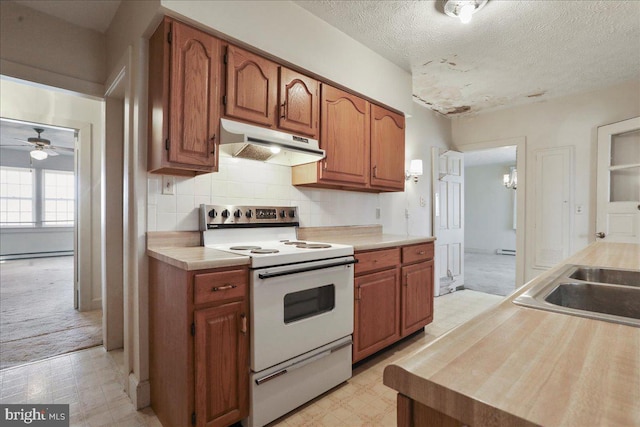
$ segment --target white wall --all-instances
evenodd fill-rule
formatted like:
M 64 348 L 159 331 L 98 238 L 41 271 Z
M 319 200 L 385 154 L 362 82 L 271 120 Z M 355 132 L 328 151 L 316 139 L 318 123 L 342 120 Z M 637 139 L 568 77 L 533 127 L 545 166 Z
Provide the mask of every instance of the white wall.
M 465 222 L 464 226 L 465 252 L 496 253 L 496 249 L 507 249 L 516 250 L 516 231 L 514 227 L 514 206 L 515 190 L 505 188 L 502 182 L 503 174 L 509 173 L 509 166 L 503 165 L 483 165 L 465 167 L 465 203 L 464 214 Z
M 199 2 L 175 0 L 161 0 L 162 5 L 170 14 L 188 21 L 197 22 L 217 31 L 319 75 L 406 113 L 411 115 L 412 105 L 412 82 L 410 74 L 314 15 L 290 1 L 213 1 Z
M 566 146 L 574 147 L 575 153 L 573 201 L 570 212 L 575 212 L 575 204 L 584 206 L 583 214 L 572 214 L 571 247 L 573 252 L 581 249 L 594 240 L 595 226 L 595 196 L 597 127 L 640 115 L 640 82 L 632 81 L 588 93 L 573 95 L 542 102 L 452 120 L 452 132 L 454 145 L 458 147 L 481 142 L 517 137 L 526 137 L 527 188 L 525 196 L 525 274 L 528 281 L 541 272 L 532 268 L 532 257 L 535 249 L 532 245 L 535 226 L 535 208 L 536 180 L 534 163 L 536 150 Z
M 0 6 L 0 37 L 3 45 L 0 50 L 1 74 L 62 88 L 75 92 L 103 96 L 103 84 L 106 77 L 105 36 L 98 32 L 80 27 L 30 8 L 8 1 L 1 1 Z
M 78 190 L 79 220 L 77 225 L 80 248 L 77 254 L 80 286 L 80 310 L 88 310 L 101 308 L 100 213 L 101 187 L 101 146 L 103 138 L 103 102 L 72 95 L 55 90 L 41 88 L 0 78 L 0 113 L 2 117 L 46 124 L 56 125 L 78 129 L 79 148 L 76 154 L 77 158 Z

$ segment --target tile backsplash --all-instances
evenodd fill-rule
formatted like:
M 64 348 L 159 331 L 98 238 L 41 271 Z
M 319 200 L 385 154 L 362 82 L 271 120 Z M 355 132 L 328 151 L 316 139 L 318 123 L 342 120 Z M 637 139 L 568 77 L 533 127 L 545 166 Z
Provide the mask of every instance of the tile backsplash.
M 173 195 L 162 195 L 162 175 L 148 174 L 147 231 L 194 231 L 199 229 L 199 204 L 298 206 L 301 226 L 309 227 L 317 226 L 364 225 L 381 223 L 376 217 L 376 210 L 379 206 L 379 194 L 335 190 L 311 189 L 291 186 L 291 167 L 270 164 L 249 160 L 221 157 L 219 172 L 197 176 L 192 178 L 174 176 L 175 184 Z

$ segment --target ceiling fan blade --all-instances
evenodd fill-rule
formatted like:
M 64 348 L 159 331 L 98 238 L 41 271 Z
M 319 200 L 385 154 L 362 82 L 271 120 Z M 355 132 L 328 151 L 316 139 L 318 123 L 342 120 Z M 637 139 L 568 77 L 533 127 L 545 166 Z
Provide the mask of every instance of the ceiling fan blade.
M 26 148 L 26 146 L 22 144 L 1 144 L 0 142 L 0 147 L 17 147 Z
M 44 149 L 42 150 L 50 156 L 57 156 L 60 154 L 52 150 L 48 149 Z
M 25 144 L 32 145 L 36 145 L 36 144 L 29 142 L 29 141 L 16 138 L 13 138 L 13 139 L 23 143 Z
M 64 147 L 54 146 L 50 146 L 46 148 L 52 150 L 70 152 L 74 152 L 75 150 L 74 148 Z

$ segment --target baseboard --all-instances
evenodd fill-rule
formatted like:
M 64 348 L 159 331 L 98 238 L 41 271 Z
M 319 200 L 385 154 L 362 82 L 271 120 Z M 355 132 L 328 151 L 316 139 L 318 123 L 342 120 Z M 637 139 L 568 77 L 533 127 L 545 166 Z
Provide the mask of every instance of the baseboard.
M 134 406 L 138 410 L 150 406 L 150 382 L 147 380 L 140 382 L 134 373 L 129 373 L 129 396 Z
M 475 248 L 469 248 L 465 247 L 464 250 L 465 253 L 469 253 L 486 254 L 495 254 L 497 250 L 493 249 Z

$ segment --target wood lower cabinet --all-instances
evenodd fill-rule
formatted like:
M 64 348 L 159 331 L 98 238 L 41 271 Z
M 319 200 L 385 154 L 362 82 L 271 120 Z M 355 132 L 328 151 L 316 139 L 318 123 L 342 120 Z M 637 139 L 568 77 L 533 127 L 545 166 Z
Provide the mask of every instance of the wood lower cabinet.
M 397 267 L 380 272 L 366 275 L 355 278 L 354 331 L 353 361 L 357 361 L 374 353 L 400 339 L 400 296 L 399 275 Z
M 249 408 L 249 366 L 248 362 L 249 346 L 248 315 L 248 270 L 244 268 L 229 268 L 209 270 L 185 271 L 150 257 L 149 264 L 150 368 L 151 404 L 164 427 L 195 425 L 199 427 L 226 427 L 248 416 Z
M 394 191 L 404 191 L 405 181 L 405 117 L 373 104 L 371 104 L 371 169 L 370 184 L 372 188 Z
M 353 359 L 354 363 L 367 357 L 424 327 L 433 320 L 433 242 L 372 251 L 356 252 L 357 263 L 355 267 L 354 294 L 354 334 Z
M 154 173 L 185 175 L 193 175 L 218 171 L 219 109 L 219 88 L 221 81 L 220 41 L 208 34 L 166 17 L 149 40 L 150 57 L 149 62 L 149 137 L 148 170 Z

